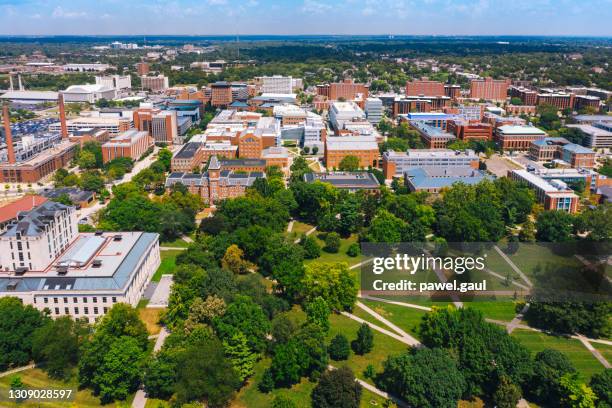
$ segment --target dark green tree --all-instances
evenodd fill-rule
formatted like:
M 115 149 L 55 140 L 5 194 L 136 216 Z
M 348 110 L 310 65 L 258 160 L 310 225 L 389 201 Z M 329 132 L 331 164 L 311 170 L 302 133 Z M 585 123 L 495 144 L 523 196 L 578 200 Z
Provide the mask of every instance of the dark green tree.
M 344 366 L 336 370 L 329 370 L 323 373 L 320 378 L 318 383 L 312 391 L 312 404 L 313 408 L 357 408 L 360 406 L 362 390 L 362 386 L 355 381 L 355 377 L 353 373 L 349 368 Z
M 374 340 L 372 331 L 369 326 L 365 323 L 363 323 L 358 330 L 356 339 L 351 343 L 352 350 L 356 353 L 354 354 L 363 355 L 369 353 L 372 349 L 374 345 Z
M 331 341 L 328 349 L 331 359 L 338 361 L 344 360 L 348 359 L 350 352 L 350 348 L 348 339 L 342 334 L 337 334 Z

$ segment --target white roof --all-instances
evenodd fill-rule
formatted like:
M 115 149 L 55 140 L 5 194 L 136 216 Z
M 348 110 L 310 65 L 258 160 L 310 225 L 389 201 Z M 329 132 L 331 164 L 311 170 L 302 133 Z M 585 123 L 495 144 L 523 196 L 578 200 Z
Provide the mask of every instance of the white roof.
M 69 86 L 66 90 L 62 91 L 62 93 L 83 93 L 106 92 L 111 91 L 114 89 L 101 84 L 86 84 L 84 85 L 73 85 Z
M 505 134 L 529 135 L 537 134 L 545 136 L 546 132 L 536 127 L 532 126 L 527 126 L 507 125 L 503 125 L 498 128 L 498 130 Z
M 328 137 L 326 142 L 326 146 L 328 150 L 378 150 L 378 145 L 375 140 L 375 137 L 371 136 L 341 136 L 339 137 Z
M 48 91 L 31 91 L 25 90 L 23 91 L 8 91 L 1 95 L 0 98 L 5 99 L 29 99 L 52 100 L 58 100 L 58 92 Z

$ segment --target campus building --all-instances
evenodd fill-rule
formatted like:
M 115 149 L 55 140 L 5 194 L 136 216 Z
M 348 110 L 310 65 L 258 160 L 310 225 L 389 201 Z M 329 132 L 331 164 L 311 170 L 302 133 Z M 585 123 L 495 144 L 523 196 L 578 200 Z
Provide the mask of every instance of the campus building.
M 524 170 L 514 170 L 509 173 L 509 177 L 514 180 L 526 183 L 535 192 L 536 198 L 544 207 L 545 210 L 552 210 L 565 211 L 571 213 L 577 212 L 579 198 L 568 186 L 565 182 L 557 179 L 547 180 L 534 173 Z
M 140 300 L 147 285 L 160 263 L 158 234 L 138 232 L 104 233 L 79 233 L 75 208 L 48 201 L 28 211 L 21 212 L 15 221 L 0 236 L 0 296 L 11 296 L 20 298 L 24 304 L 31 305 L 40 310 L 48 310 L 52 317 L 69 316 L 86 319 L 91 322 L 108 311 L 115 304 L 121 302 L 136 306 Z
M 579 129 L 585 136 L 584 143 L 587 147 L 594 148 L 608 148 L 612 147 L 612 120 L 608 122 L 592 122 L 589 124 L 586 122 L 582 124 L 572 125 L 567 125 L 567 127 Z
M 390 179 L 394 177 L 402 177 L 407 170 L 411 168 L 418 167 L 469 167 L 477 169 L 479 164 L 479 160 L 478 156 L 473 150 L 457 151 L 449 149 L 410 149 L 404 152 L 385 151 L 382 156 L 382 162 L 383 172 L 386 179 Z
M 328 172 L 324 173 L 308 173 L 304 174 L 304 182 L 311 183 L 317 181 L 330 184 L 339 189 L 346 190 L 353 192 L 362 190 L 376 192 L 380 190 L 380 184 L 374 175 L 369 172 Z
M 452 134 L 440 128 L 432 126 L 420 121 L 411 121 L 409 125 L 418 132 L 423 142 L 427 148 L 432 149 L 445 148 L 451 141 L 455 140 L 455 136 Z
M 146 151 L 154 145 L 153 140 L 147 132 L 133 129 L 122 133 L 102 145 L 103 162 L 106 163 L 109 161 L 122 157 L 126 157 L 135 160 L 139 159 Z
M 150 76 L 146 75 L 140 77 L 141 83 L 141 89 L 148 90 L 152 92 L 161 92 L 167 90 L 169 87 L 169 82 L 168 77 L 165 76 L 161 74 L 157 76 Z
M 547 137 L 532 142 L 529 149 L 529 155 L 532 160 L 537 161 L 550 161 L 557 160 L 567 164 L 575 168 L 593 168 L 595 164 L 596 153 L 590 149 L 570 142 L 562 137 Z
M 496 128 L 494 136 L 496 142 L 503 150 L 528 150 L 534 141 L 545 138 L 548 135 L 540 129 L 532 126 L 522 126 L 504 125 Z
M 343 158 L 347 156 L 356 156 L 359 160 L 359 165 L 362 169 L 371 166 L 376 167 L 379 155 L 379 149 L 375 137 L 365 136 L 341 136 L 339 137 L 327 137 L 325 145 L 325 159 L 326 167 L 330 169 L 338 168 Z
M 480 170 L 475 169 L 469 166 L 448 166 L 446 167 L 416 167 L 410 168 L 404 172 L 404 177 L 405 185 L 412 191 L 425 191 L 431 193 L 439 193 L 441 189 L 450 187 L 455 183 L 472 184 L 476 184 L 486 179 L 492 179 L 493 177 Z
M 454 134 L 456 138 L 464 141 L 475 140 L 487 141 L 492 140 L 493 130 L 492 125 L 478 121 L 472 121 L 461 119 L 448 120 L 447 129 L 448 132 Z
M 443 83 L 438 81 L 424 80 L 414 80 L 406 82 L 406 96 L 446 96 L 445 88 Z
M 470 83 L 470 98 L 475 99 L 480 99 L 496 101 L 506 101 L 508 90 L 511 81 L 507 79 L 497 80 L 489 77 L 484 79 L 473 79 Z

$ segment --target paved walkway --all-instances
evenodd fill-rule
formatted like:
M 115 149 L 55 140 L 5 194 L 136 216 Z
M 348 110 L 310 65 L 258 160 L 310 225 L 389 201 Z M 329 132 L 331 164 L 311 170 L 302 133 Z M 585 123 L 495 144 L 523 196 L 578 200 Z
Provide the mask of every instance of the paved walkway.
M 147 400 L 146 392 L 141 388 L 136 393 L 133 401 L 131 407 L 134 408 L 145 408 Z M 165 341 L 169 334 L 169 333 L 165 327 L 162 327 L 160 332 L 157 336 L 153 351 L 156 352 L 160 351 Z
M 420 342 L 418 340 L 394 324 L 372 309 L 357 300 L 356 306 L 360 308 L 393 330 L 405 339 L 412 343 L 417 344 Z
M 317 229 L 316 225 L 315 227 L 314 227 L 307 231 L 304 235 L 308 236 L 315 232 Z M 297 244 L 300 242 L 301 238 L 301 237 L 295 239 L 294 243 Z
M 375 297 L 367 295 L 363 295 L 365 296 L 360 296 L 361 298 L 376 301 L 402 306 L 418 309 L 426 311 L 430 311 L 433 309 L 432 308 L 415 304 L 408 303 L 404 302 L 394 301 L 382 298 Z
M 180 238 L 184 241 L 188 243 L 193 243 L 194 241 L 191 237 L 184 235 Z
M 349 269 L 354 269 L 358 268 L 363 265 L 373 262 L 373 258 L 370 258 L 363 261 L 351 266 Z
M 293 228 L 294 222 L 293 218 L 288 224 L 287 228 L 287 232 L 291 232 Z
M 164 251 L 177 250 L 181 251 L 186 250 L 189 248 L 181 247 L 174 247 L 160 246 L 160 251 Z
M 503 276 L 485 267 L 484 271 L 489 274 L 497 278 L 498 278 L 504 282 L 506 281 L 506 277 Z M 509 281 L 514 285 L 528 291 L 530 290 L 530 287 L 529 287 L 518 282 L 514 280 Z
M 381 327 L 347 312 L 341 312 L 341 314 L 347 317 L 360 323 L 366 323 L 371 328 L 410 346 L 417 346 L 421 344 L 419 341 L 413 338 L 408 339 L 395 333 Z
M 162 275 L 162 276 L 153 293 L 151 297 L 149 302 L 146 307 L 149 308 L 162 308 L 168 306 L 168 302 L 170 291 L 173 281 L 173 275 L 166 275 Z
M 513 262 L 496 244 L 494 248 L 499 255 L 508 263 L 511 267 L 525 282 L 528 286 L 532 287 L 533 285 L 529 279 Z
M 35 368 L 37 364 L 32 364 L 24 366 L 5 371 L 0 373 L 0 378 L 4 377 L 20 372 L 30 369 Z
M 527 312 L 529 308 L 529 303 L 526 303 L 524 307 L 522 309 L 506 327 L 507 329 L 508 334 L 511 334 L 514 329 L 518 326 Z

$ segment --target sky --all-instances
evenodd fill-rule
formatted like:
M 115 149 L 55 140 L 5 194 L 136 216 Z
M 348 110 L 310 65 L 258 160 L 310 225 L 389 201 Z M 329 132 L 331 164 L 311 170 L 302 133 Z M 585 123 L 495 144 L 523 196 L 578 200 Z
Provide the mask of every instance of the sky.
M 0 0 L 0 35 L 154 35 L 221 35 L 276 34 L 280 35 L 325 34 L 484 35 L 525 35 L 612 36 L 612 0 L 165 0 Z

